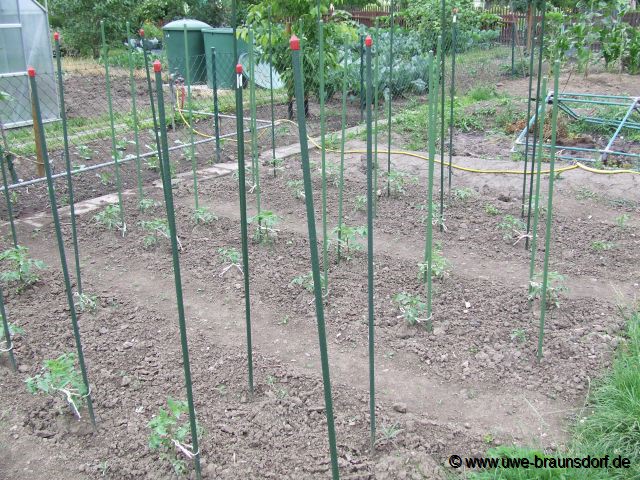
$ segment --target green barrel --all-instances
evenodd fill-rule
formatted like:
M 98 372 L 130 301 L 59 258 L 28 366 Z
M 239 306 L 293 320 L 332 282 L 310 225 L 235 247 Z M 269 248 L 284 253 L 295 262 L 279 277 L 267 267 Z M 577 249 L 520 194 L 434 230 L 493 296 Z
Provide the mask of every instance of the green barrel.
M 186 79 L 187 52 L 188 51 L 190 75 L 192 84 L 204 83 L 206 80 L 206 66 L 208 62 L 205 58 L 205 48 L 203 38 L 202 29 L 211 27 L 207 24 L 198 20 L 188 19 L 174 20 L 163 27 L 164 37 L 167 53 L 169 68 L 171 73 L 178 72 L 182 77 Z M 188 46 L 185 52 L 185 39 L 184 30 L 186 24 L 187 34 L 186 39 Z
M 239 60 L 233 58 L 233 32 L 232 28 L 203 28 L 202 31 L 206 56 L 206 67 L 209 88 L 213 88 L 212 79 L 212 58 L 210 53 L 212 47 L 216 48 L 216 60 L 217 86 L 221 89 L 233 89 L 236 81 L 236 75 L 235 68 Z M 238 38 L 237 43 L 239 56 L 244 53 L 248 52 L 248 44 L 244 41 Z

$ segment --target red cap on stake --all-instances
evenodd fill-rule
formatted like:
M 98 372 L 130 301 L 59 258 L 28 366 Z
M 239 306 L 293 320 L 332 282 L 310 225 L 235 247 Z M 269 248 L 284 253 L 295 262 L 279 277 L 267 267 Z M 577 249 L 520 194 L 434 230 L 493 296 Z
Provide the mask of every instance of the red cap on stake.
M 155 60 L 153 63 L 153 68 L 155 73 L 161 72 L 162 66 L 161 68 L 161 63 L 159 60 Z
M 139 35 L 140 37 L 144 37 L 145 35 L 144 29 L 140 28 L 142 29 L 139 29 Z
M 60 36 L 59 32 L 54 32 L 54 35 L 53 36 L 55 41 L 59 41 L 60 37 Z
M 300 50 L 300 41 L 298 37 L 295 34 L 291 36 L 290 41 L 290 49 L 293 50 Z
M 29 77 L 33 77 L 32 78 L 36 76 L 36 71 L 34 67 L 28 67 L 27 72 Z
M 365 37 L 365 44 L 367 47 L 371 47 L 373 43 L 372 37 L 370 35 L 367 35 L 366 39 Z
M 237 74 L 241 74 L 243 73 L 243 69 L 242 65 L 238 63 L 236 66 L 236 72 Z

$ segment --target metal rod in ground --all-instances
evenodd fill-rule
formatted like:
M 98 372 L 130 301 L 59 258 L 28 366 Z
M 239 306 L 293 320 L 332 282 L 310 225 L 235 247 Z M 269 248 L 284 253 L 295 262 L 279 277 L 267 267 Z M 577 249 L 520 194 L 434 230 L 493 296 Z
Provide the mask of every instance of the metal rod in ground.
M 432 331 L 432 263 L 433 241 L 433 189 L 435 165 L 436 147 L 436 142 L 437 100 L 437 88 L 432 88 L 436 83 L 439 75 L 437 71 L 439 63 L 431 50 L 428 57 L 429 86 L 430 84 L 428 99 L 429 103 L 428 108 L 428 156 L 429 160 L 428 169 L 427 204 L 427 218 L 425 248 L 425 256 L 424 261 L 426 264 L 425 278 L 426 286 L 427 317 L 425 326 L 428 331 Z
M 14 247 L 18 246 L 17 234 L 15 226 L 15 222 L 13 212 L 13 207 L 8 187 L 8 183 L 5 162 L 8 162 L 10 154 L 7 148 L 6 137 L 3 140 L 3 146 L 0 157 L 0 167 L 2 171 L 2 178 L 4 190 L 4 194 L 7 207 L 7 214 L 10 225 L 11 234 Z M 4 138 L 4 129 L 2 129 L 3 135 Z
M 391 132 L 392 110 L 393 84 L 393 47 L 394 25 L 394 20 L 395 0 L 391 0 L 390 9 L 390 28 L 389 61 L 389 82 L 387 87 L 388 93 L 387 91 L 388 96 L 387 101 L 388 101 L 387 124 L 388 129 L 387 136 L 388 134 L 387 143 L 387 196 L 390 196 L 390 183 L 389 176 L 391 169 Z
M 449 196 L 451 195 L 452 179 L 452 166 L 453 144 L 454 122 L 455 83 L 456 50 L 457 46 L 457 18 L 458 8 L 453 8 L 452 27 L 452 36 L 451 59 L 452 57 L 451 72 L 450 99 L 450 110 L 449 133 L 448 172 L 448 190 Z
M 444 198 L 445 154 L 445 101 L 446 97 L 445 84 L 445 76 L 446 70 L 445 66 L 446 58 L 444 44 L 445 10 L 445 0 L 441 1 L 441 20 L 442 30 L 439 55 L 440 59 L 440 75 L 438 78 L 441 84 L 440 99 L 440 160 L 440 207 L 439 228 L 442 233 L 444 230 Z
M 158 121 L 156 111 L 150 71 L 148 55 L 148 46 L 144 30 L 140 28 L 139 33 L 142 40 L 143 53 L 146 77 L 153 121 L 153 128 L 156 145 L 156 150 L 158 158 L 158 162 L 161 179 L 162 177 L 162 166 L 161 149 L 159 135 Z
M 139 135 L 136 94 L 136 85 L 134 77 L 133 52 L 132 39 L 130 33 L 130 26 L 129 22 L 126 22 L 126 26 L 128 42 L 128 55 L 129 73 L 130 87 L 132 102 L 132 108 L 131 112 L 134 132 L 134 139 L 136 159 L 136 172 L 137 178 L 138 200 L 142 202 L 143 196 L 143 187 L 141 171 Z
M 539 40 L 538 65 L 537 72 L 535 102 L 535 112 L 538 111 L 540 100 L 540 94 L 542 71 L 544 41 L 546 9 L 546 0 L 542 0 L 541 13 L 542 19 Z M 532 198 L 533 186 L 534 166 L 536 155 L 536 150 L 537 144 L 534 137 L 534 141 L 532 146 L 531 165 L 529 184 L 526 232 L 527 236 L 525 238 L 525 249 L 528 249 L 529 245 L 529 236 L 531 224 L 531 216 Z M 544 129 L 544 124 L 538 123 L 538 129 Z
M 557 130 L 558 105 L 559 85 L 560 62 L 556 61 L 553 68 L 554 88 L 551 127 L 551 147 L 549 163 L 549 178 L 545 240 L 545 246 L 543 268 L 543 274 L 541 296 L 541 306 L 537 355 L 538 361 L 542 358 L 543 352 L 543 345 L 545 318 L 547 303 L 548 272 L 552 225 L 553 207 L 553 200 L 555 173 L 555 165 Z
M 323 264 L 324 286 L 325 295 L 329 292 L 328 279 L 328 242 L 327 219 L 327 186 L 326 163 L 325 137 L 326 131 L 325 98 L 324 57 L 324 26 L 323 21 L 319 18 L 318 25 L 319 59 L 319 86 L 320 120 L 320 141 L 321 163 L 322 203 L 322 218 L 323 240 Z
M 275 123 L 274 100 L 273 77 L 273 56 L 272 33 L 271 6 L 268 6 L 268 12 L 269 28 L 268 33 L 269 55 L 269 65 L 270 87 L 270 101 L 271 123 L 272 156 L 273 173 L 275 178 L 277 174 L 277 166 L 275 152 L 276 147 L 275 132 Z
M 539 218 L 540 189 L 541 185 L 542 158 L 544 154 L 544 149 L 542 148 L 544 144 L 544 128 L 539 128 L 538 137 L 539 147 L 536 160 L 537 168 L 535 175 L 535 197 L 533 209 L 534 214 L 532 234 L 530 261 L 529 276 L 529 290 L 533 281 L 535 270 L 535 264 L 537 249 L 537 234 Z M 547 83 L 547 78 L 545 77 L 542 82 L 542 87 L 541 94 L 544 96 L 545 100 L 536 114 L 540 117 L 540 125 L 544 125 L 545 121 L 546 111 Z
M 260 176 L 260 168 L 258 155 L 257 128 L 256 94 L 255 73 L 255 57 L 254 52 L 255 46 L 253 29 L 249 29 L 249 73 L 250 81 L 249 85 L 250 89 L 250 120 L 251 142 L 252 168 L 253 183 L 255 187 L 258 218 L 259 226 L 261 223 L 260 215 L 261 213 L 261 199 Z
M 71 171 L 72 170 L 69 151 L 68 130 L 62 73 L 60 43 L 60 36 L 58 32 L 54 32 L 54 38 L 56 54 L 58 89 L 60 108 L 60 115 L 62 127 L 64 160 L 65 164 L 70 216 L 72 242 L 74 253 L 77 292 L 81 296 L 83 292 L 82 287 L 80 258 L 77 233 L 75 209 L 74 190 Z
M 360 70 L 359 68 L 360 76 L 360 121 L 362 122 L 364 119 L 365 99 L 364 84 L 364 40 L 365 36 L 362 33 L 359 35 L 360 39 L 359 47 L 360 59 Z
M 214 130 L 216 149 L 216 163 L 220 163 L 221 159 L 220 132 L 219 123 L 219 109 L 218 96 L 217 75 L 216 48 L 211 46 L 212 75 L 212 83 L 214 116 Z
M 245 307 L 246 334 L 247 342 L 248 372 L 249 391 L 252 396 L 254 390 L 252 348 L 251 315 L 249 272 L 248 237 L 247 228 L 246 183 L 245 156 L 244 145 L 244 124 L 242 91 L 243 81 L 242 65 L 238 64 L 236 67 L 236 105 L 237 127 L 237 146 L 240 212 L 240 218 L 242 249 Z
M 526 191 L 529 151 L 529 143 L 530 131 L 528 128 L 525 140 L 524 160 L 522 194 L 521 211 L 521 218 L 524 218 L 525 212 Z M 530 125 L 531 119 L 531 100 L 533 76 L 534 56 L 535 48 L 531 45 L 529 56 L 529 73 L 527 96 L 527 116 L 526 125 Z M 537 12 L 534 3 L 532 6 L 532 0 L 528 0 L 527 3 L 528 9 L 533 7 L 533 14 L 532 25 L 529 26 L 533 33 L 527 35 L 529 36 L 535 34 L 537 18 Z M 533 39 L 533 44 L 535 44 L 535 36 Z M 533 130 L 535 133 L 535 124 Z
M 343 65 L 342 92 L 342 101 L 341 106 L 342 110 L 341 115 L 341 137 L 340 160 L 338 203 L 338 230 L 337 234 L 338 238 L 337 247 L 337 261 L 340 262 L 341 256 L 342 225 L 343 219 L 343 201 L 344 179 L 344 161 L 345 153 L 346 131 L 346 104 L 348 88 L 348 57 L 349 47 L 346 45 L 344 54 Z
M 117 148 L 116 142 L 111 89 L 110 82 L 108 49 L 105 34 L 104 22 L 102 19 L 100 23 L 102 43 L 102 55 L 105 67 L 105 73 L 106 91 L 110 124 L 110 128 L 112 148 L 116 181 L 116 185 L 118 198 L 119 212 L 123 237 L 126 233 L 126 226 L 124 212 L 124 207 L 122 195 L 122 187 L 119 161 L 120 157 L 120 153 Z
M 373 141 L 374 147 L 374 173 L 373 190 L 374 194 L 373 201 L 374 216 L 377 216 L 378 190 L 378 118 L 379 110 L 378 106 L 379 92 L 379 37 L 379 23 L 377 18 L 374 33 L 374 43 L 376 47 L 374 73 L 374 93 L 373 97 L 374 107 L 374 137 Z
M 315 216 L 308 149 L 304 101 L 304 87 L 303 82 L 299 40 L 294 34 L 290 41 L 290 47 L 292 51 L 294 75 L 295 94 L 301 152 L 309 240 L 317 322 L 325 401 L 325 405 L 333 480 L 339 480 L 339 471 L 330 376 L 324 315 L 323 295 L 321 285 L 320 267 L 318 254 Z
M 64 281 L 67 300 L 77 352 L 79 364 L 84 385 L 86 389 L 86 396 L 89 415 L 92 423 L 95 429 L 96 424 L 91 393 L 81 340 L 76 311 L 73 296 L 61 228 L 54 187 L 48 155 L 42 119 L 37 87 L 35 68 L 29 67 L 28 72 L 29 83 L 31 91 L 31 101 L 34 106 L 35 112 L 35 120 L 38 124 L 40 137 L 40 141 L 43 147 L 43 157 L 45 174 L 47 179 L 49 200 L 55 229 L 61 267 Z
M 370 449 L 375 450 L 376 430 L 375 399 L 375 370 L 374 321 L 375 317 L 374 308 L 374 258 L 373 199 L 374 195 L 372 181 L 374 165 L 372 155 L 372 78 L 371 49 L 373 42 L 371 37 L 367 36 L 365 40 L 366 50 L 366 78 L 367 82 L 366 93 L 366 127 L 367 149 L 367 243 L 368 247 L 367 254 L 368 276 L 368 338 L 369 372 L 370 414 Z
M 516 28 L 516 21 L 515 12 L 513 4 L 513 1 L 511 1 L 511 21 L 512 19 L 511 26 L 511 74 L 513 78 L 515 75 L 515 50 Z
M 6 312 L 5 307 L 4 298 L 4 294 L 0 285 L 0 315 L 2 318 L 4 333 L 4 340 L 6 347 L 4 348 L 0 348 L 0 353 L 4 352 L 8 353 L 9 358 L 13 371 L 16 372 L 17 370 L 17 366 L 13 350 L 14 346 L 12 341 L 12 337 Z
M 196 415 L 193 397 L 190 362 L 187 337 L 180 265 L 178 250 L 179 249 L 176 226 L 171 181 L 168 145 L 161 71 L 161 61 L 155 60 L 154 67 L 161 140 L 163 152 L 162 159 L 165 164 L 163 171 L 163 184 L 169 188 L 164 188 L 165 205 L 172 249 L 172 257 L 178 314 L 183 365 L 189 415 L 191 439 L 193 448 L 193 456 L 196 475 L 197 480 L 201 478 L 200 456 Z
M 187 85 L 187 102 L 189 110 L 188 117 L 190 140 L 190 148 L 189 153 L 192 167 L 194 196 L 194 205 L 196 213 L 196 218 L 198 218 L 199 204 L 197 173 L 197 162 L 194 142 L 195 142 L 194 134 L 192 101 L 191 88 L 191 58 L 189 50 L 188 39 L 187 25 L 185 21 L 183 25 L 183 39 L 185 51 L 185 82 Z

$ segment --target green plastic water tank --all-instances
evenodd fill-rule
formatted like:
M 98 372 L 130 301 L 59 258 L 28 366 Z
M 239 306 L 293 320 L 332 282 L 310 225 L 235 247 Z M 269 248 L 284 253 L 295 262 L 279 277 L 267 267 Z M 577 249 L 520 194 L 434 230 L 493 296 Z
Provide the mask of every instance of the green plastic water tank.
M 185 68 L 188 64 L 189 70 L 189 77 L 192 84 L 203 83 L 206 81 L 206 71 L 207 61 L 205 57 L 204 43 L 202 29 L 211 27 L 207 24 L 198 20 L 188 19 L 174 20 L 163 27 L 165 44 L 166 45 L 169 68 L 171 73 L 178 72 L 186 81 L 187 77 L 187 69 Z
M 233 59 L 233 32 L 232 28 L 203 28 L 202 32 L 204 39 L 204 47 L 206 54 L 206 63 L 208 83 L 209 87 L 213 88 L 212 79 L 212 56 L 211 51 L 212 47 L 216 49 L 216 73 L 217 85 L 219 89 L 233 89 L 235 84 L 235 67 L 238 62 L 238 58 Z M 238 38 L 237 42 L 238 56 L 248 51 L 248 44 L 244 41 Z

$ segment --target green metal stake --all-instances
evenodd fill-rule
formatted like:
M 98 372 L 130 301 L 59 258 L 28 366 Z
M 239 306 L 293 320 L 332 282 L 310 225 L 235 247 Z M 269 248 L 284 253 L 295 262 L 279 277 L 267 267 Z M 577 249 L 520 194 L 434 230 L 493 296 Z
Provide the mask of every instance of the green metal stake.
M 276 150 L 275 129 L 274 95 L 273 82 L 273 56 L 272 33 L 271 5 L 269 6 L 268 11 L 269 27 L 268 32 L 269 54 L 269 63 L 270 85 L 270 98 L 271 120 L 272 154 L 273 172 L 275 178 L 277 176 L 276 159 L 275 148 Z
M 254 49 L 255 47 L 253 29 L 249 29 L 249 73 L 250 81 L 249 85 L 250 89 L 250 121 L 251 141 L 252 169 L 253 183 L 255 187 L 258 218 L 260 218 L 261 208 L 260 169 L 258 155 L 257 130 L 257 123 L 255 73 L 255 64 Z
M 156 60 L 153 65 L 155 74 L 161 140 L 163 153 L 162 160 L 165 164 L 162 173 L 163 177 L 165 204 L 172 248 L 172 259 L 174 274 L 182 355 L 191 433 L 193 448 L 193 456 L 197 480 L 201 478 L 200 456 L 196 415 L 193 398 L 190 363 L 182 289 L 182 285 L 175 215 L 171 185 L 169 154 L 166 125 L 160 61 Z
M 427 217 L 425 251 L 425 261 L 427 264 L 426 278 L 425 278 L 427 289 L 427 312 L 426 327 L 428 331 L 432 331 L 432 275 L 433 211 L 432 207 L 433 197 L 433 186 L 435 165 L 436 145 L 435 137 L 436 133 L 437 109 L 437 88 L 430 88 L 429 95 L 428 117 L 429 122 L 428 129 L 428 155 L 429 159 L 428 174 L 427 205 Z M 438 71 L 438 63 L 434 56 L 433 51 L 429 51 L 428 59 L 429 85 L 434 86 L 439 75 Z
M 440 73 L 436 80 L 440 82 L 441 91 L 440 94 L 440 175 L 440 203 L 439 224 L 439 228 L 442 233 L 444 230 L 444 171 L 445 159 L 444 155 L 445 129 L 445 80 L 444 76 L 445 72 L 445 62 L 444 43 L 443 36 L 440 34 L 438 44 L 439 51 L 438 51 L 440 67 Z M 444 29 L 444 0 L 442 0 L 442 24 Z
M 199 212 L 199 200 L 197 174 L 197 164 L 195 152 L 195 144 L 193 122 L 193 109 L 192 104 L 190 63 L 191 59 L 189 52 L 187 27 L 186 22 L 183 25 L 183 39 L 185 50 L 185 79 L 187 86 L 187 100 L 189 111 L 188 116 L 190 139 L 190 150 L 189 150 L 193 176 L 194 200 L 195 211 Z
M 243 101 L 242 97 L 243 71 L 241 64 L 237 64 L 236 69 L 236 101 L 237 145 L 240 210 L 243 268 L 245 308 L 248 366 L 249 388 L 250 393 L 252 396 L 254 391 L 251 323 L 251 307 L 250 296 L 249 273 L 248 238 L 247 227 L 246 185 L 245 164 L 244 137 Z
M 73 296 L 61 229 L 60 222 L 50 164 L 46 144 L 46 139 L 43 126 L 36 81 L 36 71 L 32 66 L 27 69 L 31 93 L 31 101 L 35 108 L 36 116 L 36 121 L 39 128 L 40 137 L 43 153 L 43 159 L 47 181 L 50 205 L 55 228 L 60 260 L 65 286 L 67 301 L 69 310 L 82 378 L 87 392 L 86 395 L 88 411 L 94 428 L 96 427 L 96 422 L 94 413 L 90 386 L 87 373 Z
M 212 73 L 212 84 L 214 108 L 214 130 L 216 149 L 216 163 L 220 163 L 221 159 L 220 133 L 219 124 L 219 113 L 218 94 L 217 77 L 216 50 L 214 46 L 211 49 Z
M 138 198 L 140 202 L 144 198 L 141 171 L 140 151 L 139 138 L 138 121 L 136 95 L 136 86 L 134 76 L 133 54 L 132 39 L 130 33 L 130 23 L 126 21 L 126 27 L 128 39 L 128 60 L 129 66 L 130 88 L 132 100 L 132 114 L 134 133 L 134 138 L 136 158 L 136 166 L 137 180 Z
M 5 163 L 8 159 L 9 153 L 4 151 L 3 147 L 0 157 L 0 167 L 2 171 L 2 177 L 4 189 L 4 194 L 7 206 L 7 211 L 12 237 L 14 247 L 17 247 L 18 245 L 17 235 L 14 220 L 13 209 L 9 192 L 8 185 Z
M 153 127 L 156 146 L 156 150 L 158 158 L 158 163 L 161 175 L 162 177 L 162 170 L 161 147 L 160 143 L 158 123 L 155 106 L 154 98 L 149 65 L 148 52 L 148 46 L 144 30 L 140 28 L 139 33 L 142 40 L 146 77 L 150 101 L 151 109 L 153 120 Z
M 328 282 L 328 243 L 327 220 L 327 187 L 326 164 L 325 136 L 326 134 L 325 95 L 324 60 L 324 25 L 321 19 L 318 22 L 319 61 L 319 91 L 320 113 L 321 172 L 322 192 L 322 215 L 323 237 L 323 264 L 324 284 L 325 294 L 327 294 L 329 289 Z
M 367 252 L 368 276 L 368 337 L 369 371 L 370 411 L 370 445 L 372 452 L 375 448 L 376 432 L 375 397 L 375 367 L 374 326 L 374 255 L 373 204 L 372 180 L 374 167 L 372 155 L 372 80 L 371 49 L 373 42 L 371 37 L 367 36 L 365 40 L 366 50 L 366 73 L 367 85 L 366 94 L 367 156 L 367 238 L 368 248 Z
M 531 250 L 529 276 L 529 285 L 530 287 L 534 276 L 537 245 L 537 234 L 539 218 L 539 203 L 541 176 L 544 138 L 544 128 L 539 128 L 539 140 L 540 148 L 538 149 L 536 161 L 537 165 L 534 208 L 534 218 L 532 232 Z M 546 104 L 544 101 L 536 115 L 540 118 L 540 125 L 544 125 L 546 113 Z M 546 100 L 547 94 L 547 78 L 545 77 L 542 82 L 542 88 L 541 92 Z
M 394 20 L 395 0 L 391 0 L 390 9 L 391 13 L 390 18 L 390 35 L 389 58 L 389 73 L 388 96 L 388 100 L 387 124 L 388 130 L 387 163 L 387 196 L 390 196 L 390 180 L 389 182 L 391 167 L 391 133 L 392 111 L 393 83 L 393 47 L 394 25 Z
M 452 165 L 453 143 L 454 119 L 455 84 L 455 71 L 456 59 L 457 37 L 457 18 L 458 8 L 453 8 L 452 29 L 452 44 L 451 53 L 452 59 L 451 74 L 450 97 L 449 145 L 448 162 L 448 192 L 450 198 L 452 183 Z
M 338 231 L 337 254 L 338 263 L 340 262 L 341 256 L 341 246 L 343 214 L 343 200 L 344 178 L 344 161 L 345 153 L 346 131 L 346 105 L 348 86 L 348 57 L 349 47 L 345 45 L 345 50 L 343 62 L 342 100 L 341 133 L 340 167 L 339 187 L 338 206 Z
M 10 362 L 15 373 L 17 370 L 17 366 L 13 350 L 14 346 L 13 345 L 12 338 L 6 313 L 4 299 L 4 294 L 0 285 L 0 315 L 2 318 L 6 348 L 0 348 L 0 353 L 7 352 L 9 356 Z
M 126 226 L 124 214 L 124 207 L 122 195 L 122 184 L 121 180 L 119 158 L 120 154 L 116 145 L 114 120 L 110 81 L 108 49 L 106 42 L 104 23 L 102 19 L 100 23 L 102 42 L 103 56 L 105 67 L 105 72 L 106 90 L 110 123 L 110 128 L 112 148 L 114 162 L 118 200 L 122 233 L 123 237 L 126 233 Z
M 553 208 L 553 198 L 555 174 L 555 161 L 556 151 L 557 129 L 558 104 L 559 86 L 560 62 L 556 60 L 554 64 L 554 87 L 552 117 L 551 146 L 549 165 L 550 172 L 549 177 L 548 196 L 546 226 L 545 239 L 545 247 L 543 269 L 543 276 L 541 298 L 541 307 L 538 345 L 537 356 L 539 362 L 542 357 L 543 353 L 542 351 L 543 345 L 546 307 L 546 296 L 548 284 L 548 271 L 552 224 Z
M 359 43 L 360 51 L 360 98 L 360 121 L 362 122 L 364 119 L 365 99 L 364 84 L 364 67 L 365 69 L 364 60 L 364 35 L 360 33 L 360 45 Z
M 513 0 L 511 3 L 512 26 L 511 33 L 512 33 L 511 38 L 511 74 L 513 78 L 515 75 L 515 51 L 516 29 L 516 23 L 514 10 L 513 5 Z
M 376 26 L 374 34 L 375 36 L 374 44 L 376 44 L 374 82 L 374 158 L 374 197 L 373 201 L 374 209 L 374 216 L 377 216 L 378 188 L 378 118 L 379 80 L 379 57 L 378 52 L 379 32 L 378 19 L 376 19 Z
M 54 38 L 56 53 L 57 72 L 58 82 L 58 89 L 60 105 L 60 114 L 62 127 L 64 158 L 65 162 L 67 186 L 69 199 L 70 217 L 72 240 L 75 264 L 77 291 L 79 295 L 82 295 L 82 290 L 81 271 L 76 223 L 74 192 L 72 177 L 72 169 L 69 152 L 68 129 L 64 93 L 64 88 L 62 74 L 60 43 L 60 36 L 58 32 L 54 32 Z
M 331 386 L 324 315 L 323 295 L 321 285 L 320 268 L 317 247 L 315 216 L 308 149 L 306 123 L 304 111 L 304 89 L 300 53 L 300 41 L 294 34 L 290 41 L 290 47 L 292 51 L 296 102 L 304 184 L 312 271 L 318 332 L 322 371 L 328 433 L 332 470 L 332 480 L 339 480 L 339 473 Z

